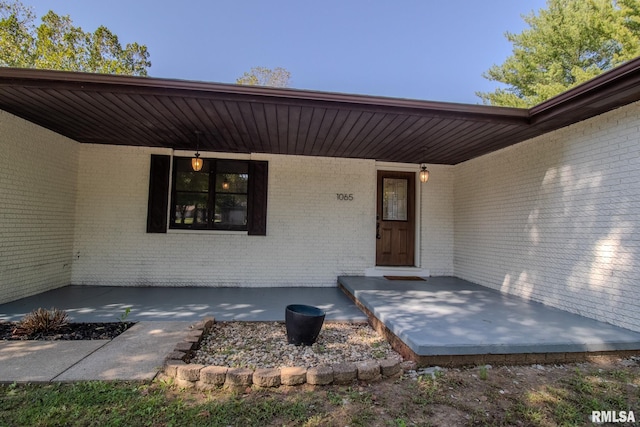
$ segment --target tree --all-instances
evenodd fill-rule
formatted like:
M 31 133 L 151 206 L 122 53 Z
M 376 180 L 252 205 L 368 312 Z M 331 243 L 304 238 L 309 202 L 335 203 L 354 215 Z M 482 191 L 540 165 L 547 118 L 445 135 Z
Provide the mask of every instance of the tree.
M 482 75 L 487 79 L 504 83 L 508 87 L 497 89 L 493 92 L 477 92 L 485 104 L 518 107 L 529 107 L 538 104 L 633 58 L 640 54 L 640 5 L 637 0 L 547 0 L 547 9 L 541 9 L 538 15 L 533 13 L 522 17 L 530 27 L 519 34 L 506 33 L 506 37 L 513 45 L 513 54 L 501 65 L 495 65 Z
M 250 71 L 244 73 L 241 77 L 236 80 L 236 84 L 247 85 L 269 86 L 272 87 L 289 87 L 290 76 L 290 72 L 283 68 L 279 67 L 272 69 L 264 67 L 252 67 Z
M 69 16 L 62 16 L 50 11 L 41 18 L 41 24 L 36 27 L 34 11 L 19 1 L 11 2 L 0 0 L 0 66 L 9 67 L 48 69 L 147 76 L 147 68 L 151 66 L 146 46 L 135 43 L 127 44 L 123 49 L 117 36 L 104 26 L 98 27 L 93 33 L 84 31 L 79 27 L 75 27 Z

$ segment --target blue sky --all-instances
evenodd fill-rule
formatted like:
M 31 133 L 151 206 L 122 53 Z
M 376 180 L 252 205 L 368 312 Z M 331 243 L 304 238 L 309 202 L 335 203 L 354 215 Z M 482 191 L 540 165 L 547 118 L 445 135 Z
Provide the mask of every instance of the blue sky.
M 191 1 L 141 0 L 90 1 L 86 0 L 23 0 L 24 4 L 32 6 L 39 18 L 50 9 L 61 15 L 70 15 L 75 25 L 88 32 L 103 24 L 117 34 L 122 44 L 135 41 L 147 45 L 152 63 L 149 76 L 230 83 L 254 66 L 283 67 L 291 72 L 291 86 L 302 89 L 476 104 L 481 102 L 474 92 L 494 90 L 499 84 L 484 79 L 481 74 L 493 64 L 501 64 L 511 52 L 512 47 L 503 35 L 507 31 L 518 33 L 527 26 L 521 16 L 545 7 L 545 0 L 397 0 L 393 1 L 355 0 L 246 0 L 232 1 L 196 0 Z

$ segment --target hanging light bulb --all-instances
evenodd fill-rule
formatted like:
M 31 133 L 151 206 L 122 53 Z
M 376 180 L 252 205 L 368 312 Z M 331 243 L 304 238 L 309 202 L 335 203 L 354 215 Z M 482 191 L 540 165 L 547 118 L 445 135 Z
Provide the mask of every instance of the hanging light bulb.
M 421 172 L 420 170 L 419 178 L 422 183 L 426 183 L 428 181 L 430 173 L 429 172 L 425 164 L 424 163 L 421 167 Z
M 200 132 L 196 131 L 197 138 L 196 147 L 196 152 L 194 156 L 191 160 L 192 168 L 196 172 L 201 170 L 203 166 L 203 159 L 200 158 L 199 147 L 199 136 Z
M 200 157 L 200 153 L 196 152 L 194 157 L 191 160 L 192 167 L 194 171 L 199 171 L 201 170 L 203 165 L 203 161 Z

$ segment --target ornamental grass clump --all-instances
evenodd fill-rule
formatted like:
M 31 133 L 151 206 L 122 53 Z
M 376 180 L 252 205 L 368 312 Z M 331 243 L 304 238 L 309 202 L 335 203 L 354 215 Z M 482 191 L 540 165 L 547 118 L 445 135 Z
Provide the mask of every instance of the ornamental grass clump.
M 68 316 L 65 311 L 52 308 L 49 310 L 41 308 L 38 308 L 25 316 L 17 325 L 13 333 L 20 336 L 32 336 L 51 332 L 55 332 L 67 325 Z

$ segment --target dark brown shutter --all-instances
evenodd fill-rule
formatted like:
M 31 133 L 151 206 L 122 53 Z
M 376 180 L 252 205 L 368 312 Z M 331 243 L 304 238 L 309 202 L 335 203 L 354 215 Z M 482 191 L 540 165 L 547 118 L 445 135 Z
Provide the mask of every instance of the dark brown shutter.
M 268 179 L 268 162 L 264 161 L 249 161 L 249 168 L 248 199 L 248 222 L 247 226 L 249 235 L 266 235 L 267 221 L 267 201 Z
M 147 233 L 166 233 L 167 227 L 168 193 L 169 189 L 170 156 L 166 155 L 151 155 L 148 207 L 147 226 Z

